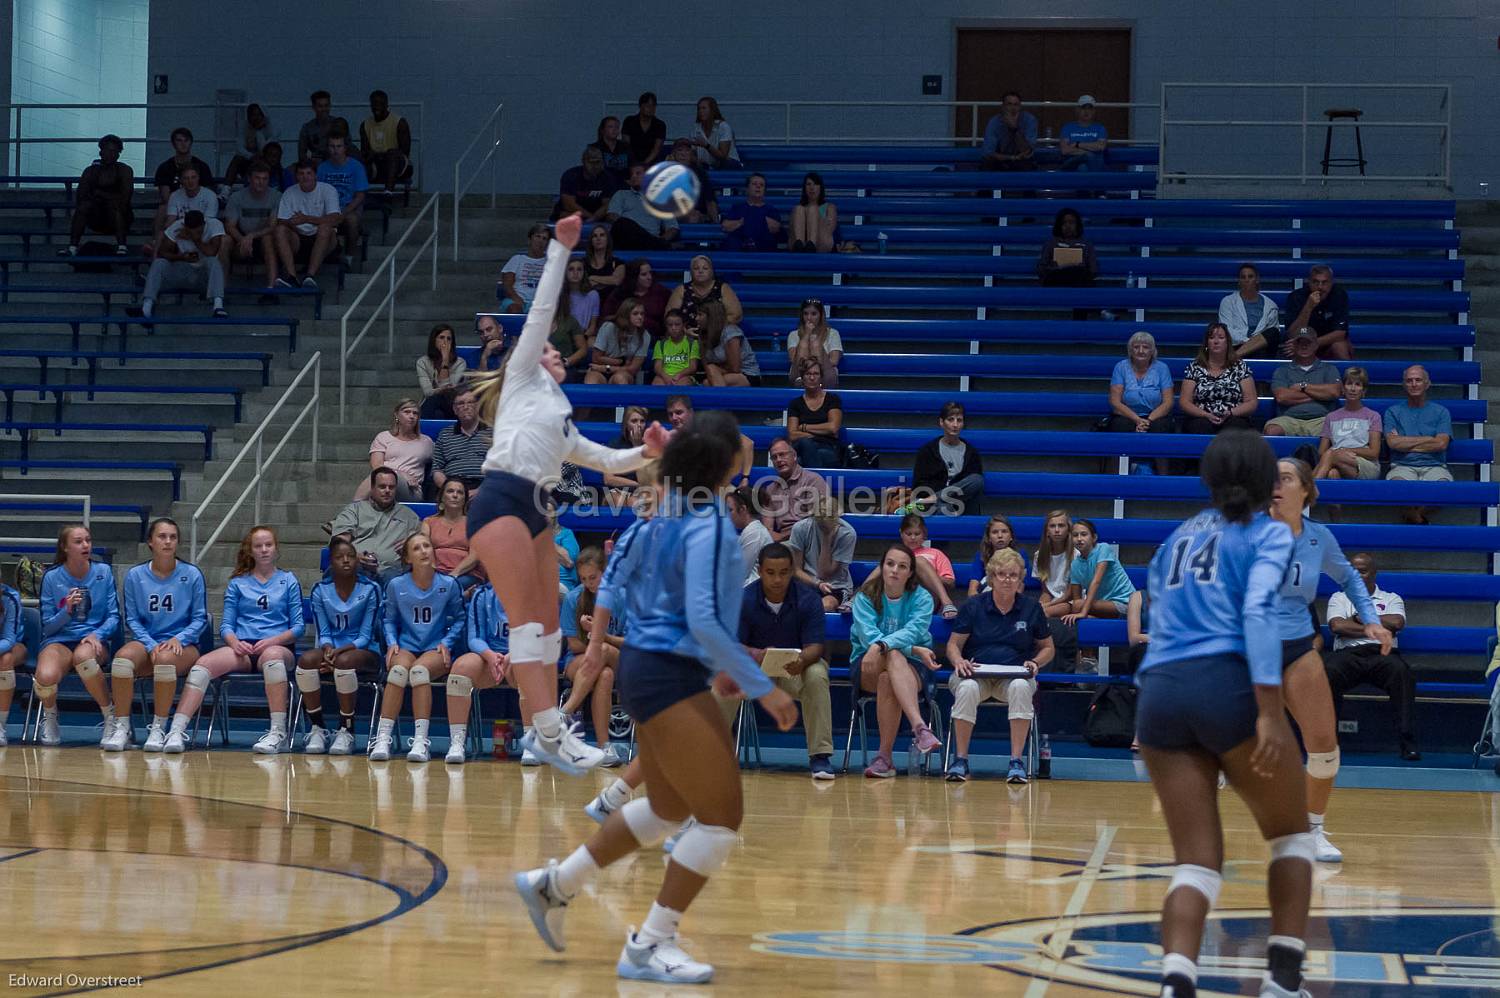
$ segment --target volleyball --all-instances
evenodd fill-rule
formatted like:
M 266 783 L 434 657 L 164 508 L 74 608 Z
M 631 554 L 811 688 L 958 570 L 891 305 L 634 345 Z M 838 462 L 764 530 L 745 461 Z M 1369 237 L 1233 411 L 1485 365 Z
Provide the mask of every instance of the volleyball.
M 684 217 L 693 210 L 698 201 L 701 191 L 701 185 L 694 171 L 681 163 L 669 161 L 656 164 L 646 172 L 643 183 L 643 198 L 646 209 L 654 215 L 663 219 Z

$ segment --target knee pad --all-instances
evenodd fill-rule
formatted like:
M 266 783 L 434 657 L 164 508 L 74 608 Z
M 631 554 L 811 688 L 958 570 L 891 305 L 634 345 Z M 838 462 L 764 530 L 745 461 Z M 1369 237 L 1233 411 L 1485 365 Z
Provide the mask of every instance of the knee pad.
M 0 671 L 0 692 L 6 692 L 14 689 L 16 684 L 15 678 L 15 674 L 13 670 Z
M 1333 779 L 1339 770 L 1341 756 L 1339 748 L 1335 748 L 1332 752 L 1324 753 L 1308 753 L 1306 765 L 1306 771 L 1309 776 L 1319 779 Z
M 153 667 L 153 680 L 157 683 L 175 683 L 178 677 L 176 666 L 169 664 L 155 664 Z
M 1285 859 L 1298 859 L 1312 864 L 1316 856 L 1315 836 L 1310 832 L 1303 832 L 1279 837 L 1269 841 L 1271 856 L 1270 863 Z
M 450 673 L 446 681 L 446 692 L 447 696 L 467 699 L 471 697 L 473 692 L 473 683 L 468 677 L 455 673 Z
M 644 797 L 630 800 L 619 809 L 632 835 L 641 846 L 646 847 L 658 844 L 679 827 L 681 822 L 664 819 L 657 815 L 650 807 L 649 799 Z
M 101 675 L 102 671 L 96 659 L 90 658 L 76 665 L 76 671 L 80 678 L 86 681 L 92 680 L 95 677 Z
M 358 691 L 358 678 L 355 670 L 335 669 L 333 673 L 335 689 L 340 694 L 352 694 Z
M 399 665 L 392 665 L 387 671 L 387 675 L 386 680 L 387 684 L 399 688 L 404 688 L 407 686 L 409 673 L 406 667 Z
M 538 622 L 531 622 L 512 627 L 509 638 L 511 660 L 515 662 L 545 662 L 546 640 L 543 631 L 543 625 Z
M 408 670 L 408 682 L 411 687 L 425 686 L 430 685 L 431 679 L 430 672 L 427 667 L 419 665 L 415 665 Z
M 1179 888 L 1195 890 L 1207 898 L 1210 910 L 1216 904 L 1222 885 L 1222 877 L 1219 872 L 1203 867 L 1190 864 L 1181 864 L 1176 869 L 1167 891 L 1168 895 Z
M 320 691 L 321 683 L 319 672 L 315 670 L 298 667 L 295 671 L 295 679 L 298 690 L 304 694 L 316 693 Z
M 562 646 L 562 635 L 560 629 L 543 635 L 543 663 L 554 664 L 560 659 Z
M 44 701 L 54 696 L 57 692 L 58 686 L 38 683 L 33 683 L 33 689 L 34 693 L 37 698 Z M 12 682 L 14 681 L 12 673 Z
M 285 663 L 279 659 L 263 660 L 260 664 L 263 679 L 266 686 L 279 685 L 287 682 L 287 677 Z
M 110 672 L 112 678 L 131 680 L 135 678 L 135 665 L 130 659 L 117 657 L 111 661 Z
M 211 676 L 208 670 L 200 665 L 194 665 L 190 670 L 185 680 L 185 687 L 196 689 L 201 693 L 207 689 L 211 680 Z
M 679 838 L 671 854 L 672 861 L 705 878 L 710 877 L 721 868 L 737 841 L 737 834 L 734 830 L 699 823 L 694 825 Z

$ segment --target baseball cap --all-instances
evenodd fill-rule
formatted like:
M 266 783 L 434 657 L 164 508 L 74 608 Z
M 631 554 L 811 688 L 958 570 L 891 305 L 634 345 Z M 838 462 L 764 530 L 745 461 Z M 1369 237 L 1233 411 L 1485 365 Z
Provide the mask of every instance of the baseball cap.
M 1305 326 L 1295 331 L 1294 331 L 1290 339 L 1294 341 L 1300 339 L 1307 339 L 1316 341 L 1318 337 L 1316 332 L 1309 327 Z
M 1077 104 L 1080 106 L 1092 106 L 1096 104 L 1095 98 L 1089 94 L 1085 94 L 1079 97 Z

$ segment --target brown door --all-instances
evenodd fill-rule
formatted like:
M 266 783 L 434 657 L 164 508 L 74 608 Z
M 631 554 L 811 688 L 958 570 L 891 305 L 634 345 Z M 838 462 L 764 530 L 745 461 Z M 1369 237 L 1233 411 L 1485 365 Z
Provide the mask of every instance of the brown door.
M 979 109 L 977 132 L 982 135 L 987 120 L 999 111 L 999 97 L 1013 89 L 1027 102 L 1039 100 L 1074 102 L 1080 95 L 1090 94 L 1101 102 L 1125 102 L 1131 100 L 1131 32 L 1129 28 L 1031 29 L 987 28 L 958 28 L 955 91 L 956 101 L 994 101 Z M 1129 138 L 1129 114 L 1125 109 L 1100 109 L 1096 118 L 1107 127 L 1111 138 Z M 1041 136 L 1055 135 L 1074 115 L 1066 108 L 1038 110 Z M 975 134 L 971 109 L 959 108 L 955 110 L 955 137 L 966 138 Z

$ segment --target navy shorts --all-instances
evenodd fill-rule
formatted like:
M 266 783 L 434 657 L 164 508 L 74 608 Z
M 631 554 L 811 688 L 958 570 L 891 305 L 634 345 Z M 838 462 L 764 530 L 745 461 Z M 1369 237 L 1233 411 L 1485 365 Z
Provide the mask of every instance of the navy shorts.
M 468 537 L 472 538 L 484 527 L 503 516 L 514 516 L 520 518 L 534 538 L 549 529 L 547 510 L 551 508 L 550 490 L 542 492 L 536 483 L 507 472 L 489 471 L 471 502 L 467 522 Z
M 1147 669 L 1138 674 L 1137 733 L 1141 745 L 1161 749 L 1202 748 L 1218 757 L 1255 735 L 1258 708 L 1246 661 L 1236 654 L 1186 659 Z
M 635 648 L 626 643 L 621 649 L 616 670 L 616 688 L 622 705 L 636 722 L 642 723 L 675 704 L 706 691 L 711 679 L 710 671 L 698 659 L 666 653 Z
M 1287 669 L 1296 661 L 1304 655 L 1314 650 L 1314 638 L 1311 634 L 1305 637 L 1291 640 L 1283 640 L 1282 645 L 1282 670 Z

